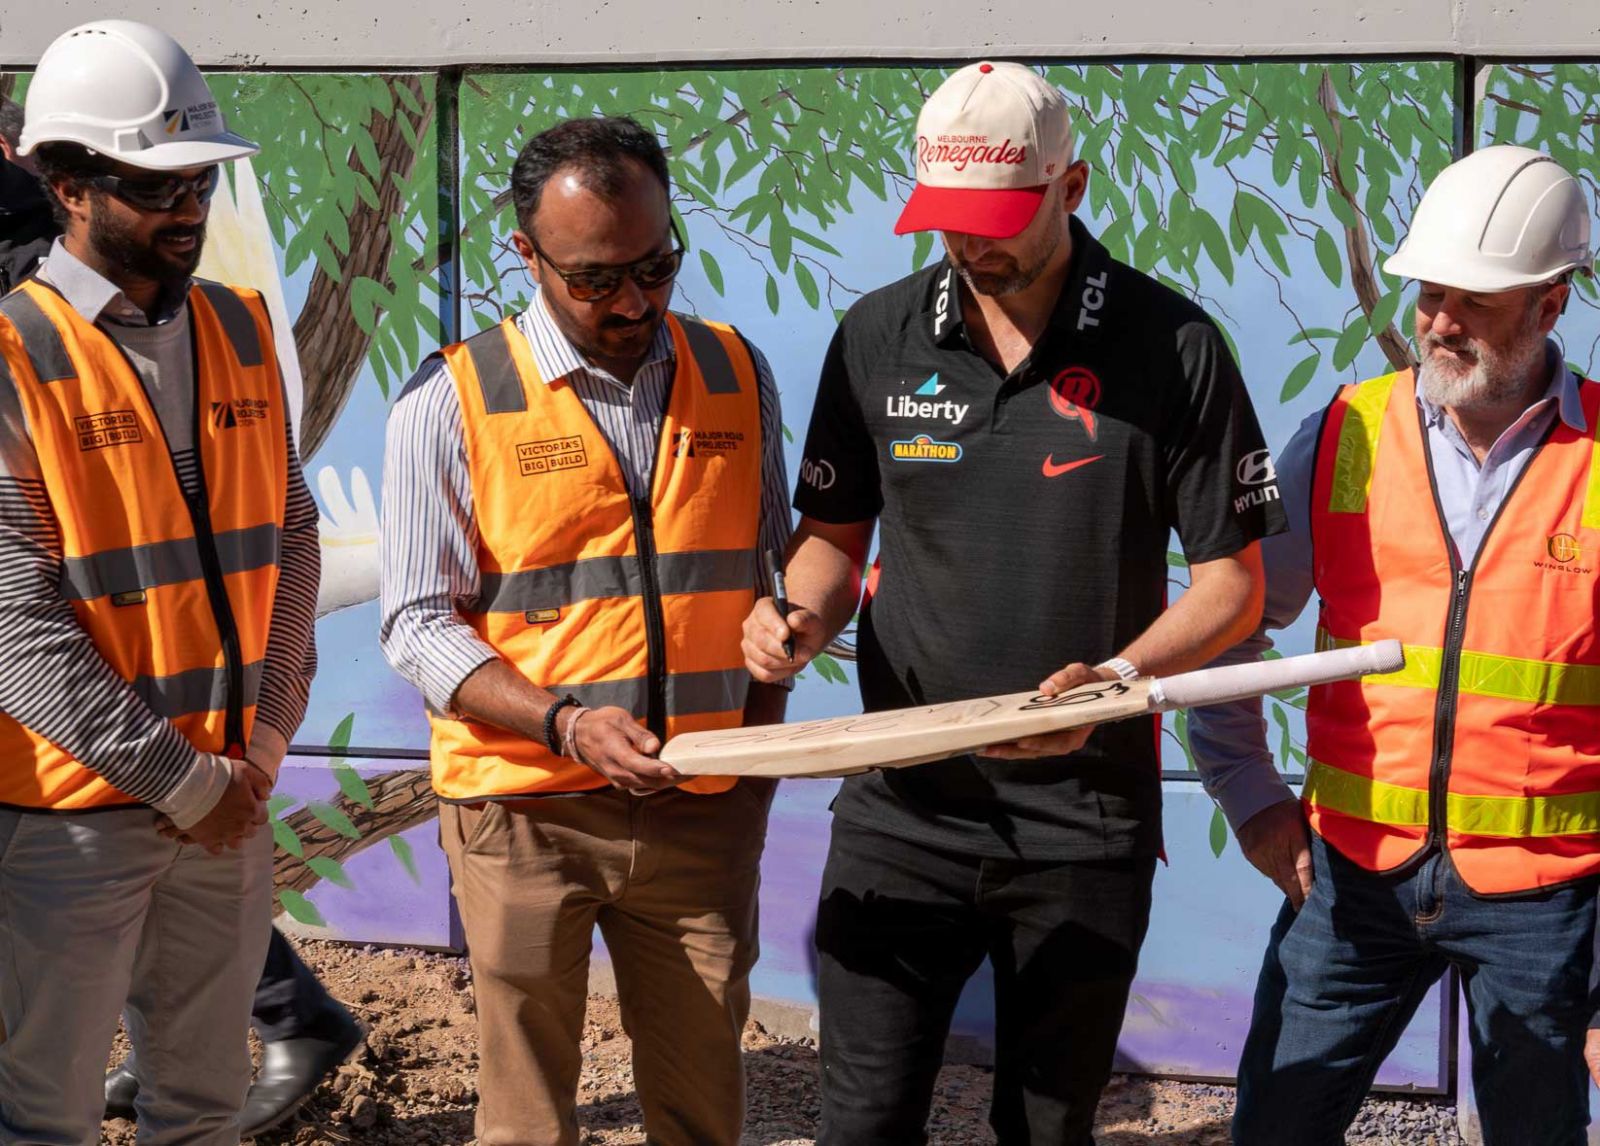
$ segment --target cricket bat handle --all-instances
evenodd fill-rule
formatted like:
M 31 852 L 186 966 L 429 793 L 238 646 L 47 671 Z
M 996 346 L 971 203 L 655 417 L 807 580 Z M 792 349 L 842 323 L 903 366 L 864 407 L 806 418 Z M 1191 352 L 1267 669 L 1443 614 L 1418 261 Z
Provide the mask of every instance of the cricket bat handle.
M 1209 705 L 1254 697 L 1289 688 L 1306 687 L 1369 674 L 1395 672 L 1406 663 L 1400 641 L 1391 639 L 1355 647 L 1190 672 L 1152 681 L 1150 693 L 1151 711 L 1164 711 Z

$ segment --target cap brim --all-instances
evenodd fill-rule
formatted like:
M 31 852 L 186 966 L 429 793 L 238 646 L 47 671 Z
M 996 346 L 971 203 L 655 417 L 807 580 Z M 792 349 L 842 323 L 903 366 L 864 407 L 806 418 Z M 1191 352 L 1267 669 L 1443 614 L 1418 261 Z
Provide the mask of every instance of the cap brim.
M 894 228 L 896 234 L 924 231 L 948 231 L 995 239 L 1012 238 L 1027 228 L 1036 215 L 1048 191 L 1049 184 L 1019 189 L 981 189 L 936 187 L 917 183 Z
M 260 148 L 254 143 L 229 131 L 205 140 L 186 140 L 164 143 L 136 152 L 124 154 L 103 153 L 109 158 L 140 168 L 167 171 L 206 166 L 237 160 L 258 154 Z

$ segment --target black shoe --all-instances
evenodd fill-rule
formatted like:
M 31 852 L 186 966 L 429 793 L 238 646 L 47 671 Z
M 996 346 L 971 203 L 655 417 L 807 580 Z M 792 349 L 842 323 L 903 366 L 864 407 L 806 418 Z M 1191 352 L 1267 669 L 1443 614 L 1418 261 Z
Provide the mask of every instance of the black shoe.
M 118 1119 L 135 1120 L 134 1103 L 140 1087 L 139 1079 L 132 1069 L 131 1056 L 124 1064 L 106 1075 L 104 1082 L 105 1105 L 104 1118 L 108 1120 Z
M 330 1035 L 323 1037 L 289 1039 L 266 1043 L 261 1067 L 249 1091 L 240 1121 L 242 1137 L 249 1138 L 273 1128 L 290 1118 L 324 1079 L 353 1055 L 365 1036 L 363 1027 L 341 1008 Z

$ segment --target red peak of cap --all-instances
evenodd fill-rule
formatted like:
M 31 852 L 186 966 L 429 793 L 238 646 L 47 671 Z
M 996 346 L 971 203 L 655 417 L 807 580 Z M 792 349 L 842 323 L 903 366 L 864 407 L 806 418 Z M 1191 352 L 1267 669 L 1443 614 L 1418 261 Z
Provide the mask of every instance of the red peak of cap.
M 980 73 L 985 74 L 991 73 L 993 70 L 993 65 L 989 63 L 982 63 L 979 67 Z

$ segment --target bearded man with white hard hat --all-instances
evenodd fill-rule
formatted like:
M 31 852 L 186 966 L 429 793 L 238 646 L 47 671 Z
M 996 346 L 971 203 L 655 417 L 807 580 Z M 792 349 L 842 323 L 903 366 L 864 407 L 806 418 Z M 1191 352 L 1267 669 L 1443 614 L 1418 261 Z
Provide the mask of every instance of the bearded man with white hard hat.
M 272 873 L 266 802 L 286 748 L 304 713 L 315 663 L 312 630 L 319 570 L 316 508 L 302 479 L 266 308 L 257 292 L 194 279 L 219 164 L 255 153 L 255 145 L 232 133 L 192 59 L 166 33 L 130 21 L 97 21 L 68 31 L 44 52 L 28 92 L 19 152 L 36 163 L 62 233 L 32 277 L 0 300 L 0 817 L 0 1143 L 87 1144 L 99 1140 L 105 1066 L 121 1010 L 139 1062 L 138 1135 L 143 1146 L 232 1146 L 252 1070 L 245 1031 L 269 935 Z
M 746 664 L 759 681 L 787 677 L 820 651 L 856 609 L 862 568 L 875 527 L 881 532 L 858 641 L 862 702 L 869 711 L 1196 668 L 1254 630 L 1260 606 L 1259 538 L 1283 526 L 1268 456 L 1242 380 L 1221 333 L 1197 305 L 1114 258 L 1074 214 L 1085 195 L 1089 166 L 1075 157 L 1066 100 L 1033 68 L 986 61 L 957 71 L 929 98 L 917 122 L 916 184 L 896 231 L 940 231 L 946 254 L 936 265 L 866 296 L 843 318 L 823 368 L 795 503 L 803 516 L 787 564 L 789 614 L 762 600 L 745 623 Z M 980 754 L 846 779 L 838 797 L 818 919 L 823 1146 L 920 1144 L 957 997 L 987 956 L 995 971 L 996 1067 L 991 1123 L 1004 1146 L 1088 1146 L 1146 929 L 1161 833 L 1158 729 L 1130 722 L 990 747 Z M 1175 529 L 1189 559 L 1193 585 L 1166 609 L 1167 547 Z
M 1453 965 L 1466 989 L 1477 1109 L 1488 1146 L 1577 1146 L 1589 1118 L 1583 1051 L 1600 865 L 1600 462 L 1600 386 L 1572 373 L 1550 336 L 1570 296 L 1572 275 L 1591 268 L 1589 207 L 1577 182 L 1548 156 L 1522 147 L 1491 146 L 1446 168 L 1426 191 L 1407 237 L 1385 269 L 1418 282 L 1415 332 L 1419 366 L 1341 388 L 1326 411 L 1305 422 L 1279 458 L 1278 474 L 1292 529 L 1264 544 L 1268 585 L 1263 630 L 1226 659 L 1259 655 L 1316 593 L 1320 648 L 1402 639 L 1408 662 L 1401 672 L 1313 688 L 1307 704 L 1307 779 L 1298 801 L 1274 771 L 1257 702 L 1193 712 L 1190 744 L 1247 857 L 1287 895 L 1268 944 L 1240 1068 L 1234 1141 L 1242 1146 L 1318 1146 L 1340 1142 L 1373 1078 L 1427 991 Z

